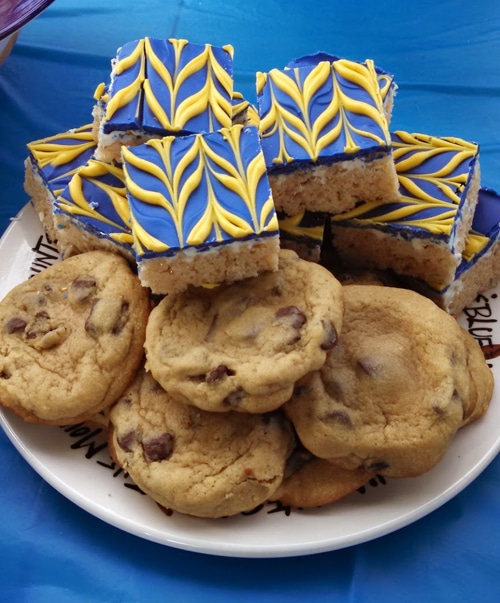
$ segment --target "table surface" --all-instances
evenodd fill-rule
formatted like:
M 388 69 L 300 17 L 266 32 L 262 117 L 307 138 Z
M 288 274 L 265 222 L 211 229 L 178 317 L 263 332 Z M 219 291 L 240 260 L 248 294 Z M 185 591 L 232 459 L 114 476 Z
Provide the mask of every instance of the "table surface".
M 285 65 L 290 59 L 321 50 L 357 60 L 371 59 L 395 75 L 399 86 L 391 127 L 438 135 L 462 137 L 480 143 L 482 183 L 500 191 L 500 1 L 426 0 L 410 3 L 399 0 L 343 2 L 336 0 L 297 1 L 259 0 L 241 3 L 218 0 L 56 0 L 44 13 L 23 28 L 11 55 L 0 68 L 0 113 L 3 123 L 0 141 L 0 231 L 28 200 L 23 190 L 23 165 L 27 142 L 90 122 L 95 86 L 108 78 L 111 58 L 124 42 L 146 36 L 185 38 L 195 43 L 232 44 L 235 50 L 235 87 L 253 102 L 255 98 L 255 72 Z M 307 556 L 267 559 L 228 558 L 184 551 L 151 542 L 121 531 L 85 512 L 53 489 L 29 466 L 0 429 L 0 594 L 3 601 L 41 602 L 226 601 L 400 601 L 497 601 L 500 585 L 500 458 L 496 458 L 471 485 L 436 511 L 399 531 L 346 549 Z

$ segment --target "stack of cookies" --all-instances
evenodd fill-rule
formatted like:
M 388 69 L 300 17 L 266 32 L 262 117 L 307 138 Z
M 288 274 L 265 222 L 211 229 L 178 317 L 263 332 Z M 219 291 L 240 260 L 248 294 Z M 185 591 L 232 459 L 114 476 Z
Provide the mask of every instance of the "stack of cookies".
M 232 48 L 147 38 L 123 45 L 113 60 L 110 80 L 96 89 L 93 123 L 29 144 L 25 186 L 49 236 L 58 244 L 63 260 L 15 288 L 0 304 L 0 403 L 28 421 L 57 425 L 80 422 L 104 413 L 109 427 L 109 448 L 114 459 L 159 506 L 192 516 L 219 517 L 249 511 L 271 499 L 299 508 L 328 504 L 360 487 L 375 474 L 396 478 L 419 476 L 440 462 L 457 430 L 486 413 L 493 390 L 493 376 L 476 341 L 445 311 L 418 293 L 371 280 L 369 285 L 343 284 L 318 261 L 325 250 L 325 227 L 339 256 L 349 265 L 389 268 L 430 283 L 454 281 L 476 234 L 484 190 L 479 191 L 478 145 L 458 140 L 390 132 L 389 125 L 396 87 L 393 77 L 369 60 L 361 64 L 321 53 L 291 62 L 285 69 L 257 75 L 257 110 L 232 89 Z M 486 235 L 484 258 L 494 253 L 493 238 Z M 496 204 L 496 194 L 488 190 L 488 200 Z

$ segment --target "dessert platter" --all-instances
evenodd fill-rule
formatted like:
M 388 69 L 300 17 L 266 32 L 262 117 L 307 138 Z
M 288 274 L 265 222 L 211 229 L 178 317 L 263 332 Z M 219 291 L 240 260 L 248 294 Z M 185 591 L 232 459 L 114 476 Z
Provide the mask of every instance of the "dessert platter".
M 444 459 L 428 473 L 416 478 L 395 480 L 376 477 L 362 489 L 331 505 L 313 509 L 290 509 L 273 502 L 264 505 L 253 513 L 218 519 L 197 518 L 175 513 L 168 517 L 149 497 L 140 493 L 130 478 L 110 458 L 103 428 L 91 424 L 62 427 L 33 425 L 24 421 L 5 409 L 0 411 L 0 422 L 6 434 L 22 456 L 43 479 L 69 500 L 96 517 L 127 532 L 164 545 L 210 554 L 239 557 L 287 557 L 335 550 L 371 540 L 407 526 L 442 506 L 476 479 L 500 451 L 500 435 L 496 427 L 500 419 L 500 401 L 495 391 L 486 417 L 468 426 L 456 435 Z M 46 265 L 57 260 L 57 252 L 45 236 L 39 220 L 29 204 L 13 221 L 1 240 L 0 251 L 5 260 L 0 267 L 0 296 Z M 462 324 L 496 342 L 500 342 L 500 290 L 494 289 L 485 293 L 475 310 L 467 310 L 458 318 Z M 490 360 L 496 380 L 500 379 L 497 357 Z
M 0 321 L 3 326 L 0 361 L 0 424 L 19 453 L 48 484 L 87 512 L 133 535 L 172 547 L 215 555 L 242 557 L 287 557 L 342 549 L 401 529 L 442 506 L 476 479 L 500 451 L 499 419 L 500 275 L 498 271 L 500 196 L 480 182 L 479 145 L 463 139 L 389 130 L 397 85 L 393 76 L 367 60 L 361 64 L 321 52 L 293 60 L 284 68 L 256 74 L 257 108 L 232 89 L 233 48 L 147 38 L 126 43 L 113 58 L 109 82 L 96 86 L 93 122 L 28 144 L 24 187 L 31 198 L 0 239 Z

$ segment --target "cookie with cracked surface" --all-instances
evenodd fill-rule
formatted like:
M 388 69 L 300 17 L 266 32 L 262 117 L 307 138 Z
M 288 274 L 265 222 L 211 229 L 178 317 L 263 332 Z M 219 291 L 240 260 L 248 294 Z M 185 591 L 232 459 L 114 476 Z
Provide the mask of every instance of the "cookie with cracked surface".
M 147 372 L 142 370 L 122 397 L 112 408 L 110 414 L 109 448 L 114 459 L 127 472 L 140 488 L 164 508 L 188 515 L 211 518 L 229 516 L 252 510 L 270 497 L 282 481 L 287 459 L 294 445 L 293 429 L 280 411 L 271 414 L 211 413 L 173 400 Z
M 318 458 L 299 445 L 289 457 L 285 477 L 278 489 L 270 498 L 271 501 L 279 501 L 283 504 L 291 507 L 308 508 L 322 506 L 336 502 L 366 484 L 371 478 L 375 476 L 375 472 L 358 468 L 351 470 L 342 469 L 325 459 Z
M 147 327 L 145 347 L 148 368 L 159 383 L 178 401 L 193 404 L 205 410 L 216 412 L 233 411 L 256 413 L 269 412 L 281 406 L 292 394 L 295 381 L 311 371 L 320 368 L 335 344 L 342 325 L 343 309 L 343 290 L 337 279 L 323 267 L 301 259 L 291 250 L 280 252 L 279 269 L 229 285 L 224 285 L 211 289 L 191 289 L 185 292 L 166 296 L 152 311 Z
M 303 445 L 316 456 L 327 459 L 346 469 L 359 467 L 392 477 L 408 477 L 420 475 L 436 465 L 447 451 L 450 441 L 461 426 L 472 396 L 470 373 L 467 369 L 468 357 L 462 329 L 454 319 L 429 300 L 414 292 L 396 288 L 365 285 L 351 285 L 343 287 L 346 307 L 342 335 L 323 367 L 297 386 L 291 399 L 283 408 L 292 422 Z
M 150 309 L 149 295 L 124 259 L 115 254 L 101 251 L 93 251 L 69 258 L 46 269 L 12 289 L 0 303 L 0 404 L 10 409 L 26 421 L 56 425 L 71 424 L 86 420 L 112 404 L 130 383 L 142 361 L 146 322 Z

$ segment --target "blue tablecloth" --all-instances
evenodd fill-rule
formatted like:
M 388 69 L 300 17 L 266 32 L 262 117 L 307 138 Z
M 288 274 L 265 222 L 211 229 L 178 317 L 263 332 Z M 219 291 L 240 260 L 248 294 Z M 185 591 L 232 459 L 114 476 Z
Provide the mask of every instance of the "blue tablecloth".
M 282 66 L 297 56 L 321 50 L 358 60 L 369 58 L 395 75 L 399 86 L 392 127 L 439 135 L 458 136 L 481 143 L 482 183 L 500 191 L 500 3 L 490 0 L 423 0 L 416 2 L 359 0 L 351 3 L 338 0 L 298 1 L 256 0 L 241 3 L 217 0 L 56 0 L 46 11 L 22 30 L 12 54 L 0 68 L 0 231 L 28 200 L 22 186 L 26 142 L 90 122 L 95 85 L 108 79 L 111 57 L 123 42 L 145 36 L 185 38 L 196 43 L 231 44 L 235 47 L 235 86 L 250 100 L 255 100 L 255 72 Z M 184 601 L 251 602 L 329 601 L 376 602 L 451 601 L 492 602 L 500 599 L 500 458 L 496 458 L 470 486 L 442 507 L 412 525 L 375 540 L 339 551 L 285 559 L 236 559 L 192 553 L 156 544 L 125 533 L 85 512 L 44 483 L 0 431 L 0 599 L 11 602 L 85 602 Z

